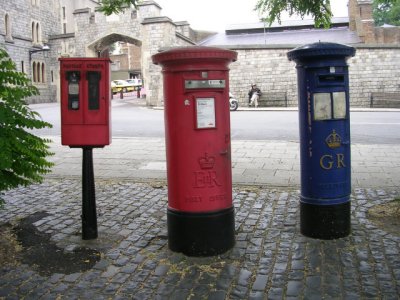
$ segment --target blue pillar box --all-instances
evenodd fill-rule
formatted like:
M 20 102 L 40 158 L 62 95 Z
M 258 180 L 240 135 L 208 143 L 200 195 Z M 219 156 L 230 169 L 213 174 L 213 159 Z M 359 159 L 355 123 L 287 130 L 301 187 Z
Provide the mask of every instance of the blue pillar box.
M 350 234 L 350 204 L 351 182 L 350 135 L 349 90 L 349 79 L 347 59 L 355 54 L 355 48 L 335 43 L 319 42 L 302 46 L 287 52 L 288 59 L 296 62 L 298 85 L 298 92 L 300 144 L 301 180 L 300 213 L 300 230 L 303 235 L 315 238 L 326 239 L 332 239 L 344 237 Z

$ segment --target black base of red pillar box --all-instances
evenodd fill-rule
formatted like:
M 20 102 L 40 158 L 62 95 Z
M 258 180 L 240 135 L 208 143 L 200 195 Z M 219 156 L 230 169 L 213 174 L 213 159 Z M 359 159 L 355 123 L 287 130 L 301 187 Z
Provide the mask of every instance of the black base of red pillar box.
M 180 252 L 188 256 L 211 256 L 221 254 L 227 251 L 233 247 L 235 243 L 235 232 L 234 207 L 228 209 L 216 212 L 204 213 L 195 213 L 179 212 L 168 209 L 167 214 L 168 235 L 169 247 L 172 251 Z
M 300 230 L 302 234 L 308 237 L 327 240 L 342 238 L 348 236 L 351 231 L 351 206 L 350 201 L 345 203 L 334 205 L 317 205 L 300 202 Z

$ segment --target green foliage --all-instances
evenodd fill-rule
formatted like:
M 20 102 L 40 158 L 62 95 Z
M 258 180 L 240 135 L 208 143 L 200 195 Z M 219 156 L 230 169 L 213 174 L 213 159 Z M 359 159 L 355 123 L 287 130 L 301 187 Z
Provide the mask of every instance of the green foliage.
M 388 24 L 398 26 L 400 26 L 400 0 L 374 0 L 373 7 L 373 16 L 376 26 L 381 26 L 384 24 Z
M 45 160 L 46 156 L 52 155 L 47 144 L 49 140 L 39 138 L 26 131 L 26 129 L 38 129 L 53 126 L 39 119 L 39 113 L 30 110 L 24 99 L 27 97 L 39 94 L 37 88 L 32 85 L 30 79 L 23 73 L 17 71 L 14 63 L 5 50 L 0 48 L 0 192 L 16 187 L 19 185 L 27 185 L 36 182 L 41 182 L 43 174 L 49 173 L 52 163 Z
M 137 8 L 137 5 L 140 0 L 100 0 L 99 2 L 101 6 L 100 5 L 99 11 L 103 12 L 106 15 L 117 14 L 123 12 L 124 10 L 132 5 Z
M 270 25 L 275 21 L 281 22 L 281 13 L 287 11 L 291 17 L 294 14 L 299 14 L 302 18 L 306 15 L 311 15 L 314 19 L 316 27 L 322 27 L 329 28 L 331 23 L 332 13 L 330 5 L 330 0 L 258 0 L 255 9 L 261 13 L 264 17 L 264 21 Z M 380 27 L 383 23 L 400 26 L 400 0 L 374 0 L 374 17 L 376 25 Z M 140 1 L 141 0 L 100 0 L 100 10 L 106 15 L 110 15 L 114 13 L 118 14 L 128 7 L 132 5 L 136 8 Z
M 298 13 L 303 19 L 305 15 L 311 15 L 313 18 L 315 23 L 315 27 L 322 27 L 329 28 L 331 23 L 332 14 L 330 4 L 330 0 L 262 0 L 258 0 L 257 4 L 255 9 L 259 11 L 262 15 L 266 15 L 264 21 L 270 25 L 275 21 L 281 22 L 281 12 L 287 11 L 290 17 L 291 16 Z

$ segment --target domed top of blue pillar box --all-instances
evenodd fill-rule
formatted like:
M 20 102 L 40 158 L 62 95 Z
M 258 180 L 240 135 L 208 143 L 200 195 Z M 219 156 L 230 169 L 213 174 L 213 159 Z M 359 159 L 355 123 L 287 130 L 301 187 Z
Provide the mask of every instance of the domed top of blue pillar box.
M 338 58 L 345 59 L 354 56 L 356 51 L 353 47 L 341 44 L 326 42 L 316 42 L 318 43 L 307 44 L 296 48 L 292 50 L 287 53 L 288 59 L 297 63 L 301 63 L 307 61 L 322 60 L 331 59 L 329 58 L 338 59 Z

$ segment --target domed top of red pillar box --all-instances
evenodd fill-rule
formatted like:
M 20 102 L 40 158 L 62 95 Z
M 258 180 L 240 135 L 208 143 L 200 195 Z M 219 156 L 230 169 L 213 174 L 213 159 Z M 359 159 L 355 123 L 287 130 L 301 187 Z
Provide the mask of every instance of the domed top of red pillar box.
M 189 47 L 180 47 L 161 52 L 152 56 L 153 63 L 162 66 L 164 71 L 201 70 L 214 69 L 224 70 L 228 70 L 228 64 L 237 60 L 237 52 L 229 50 L 213 47 L 191 46 Z

